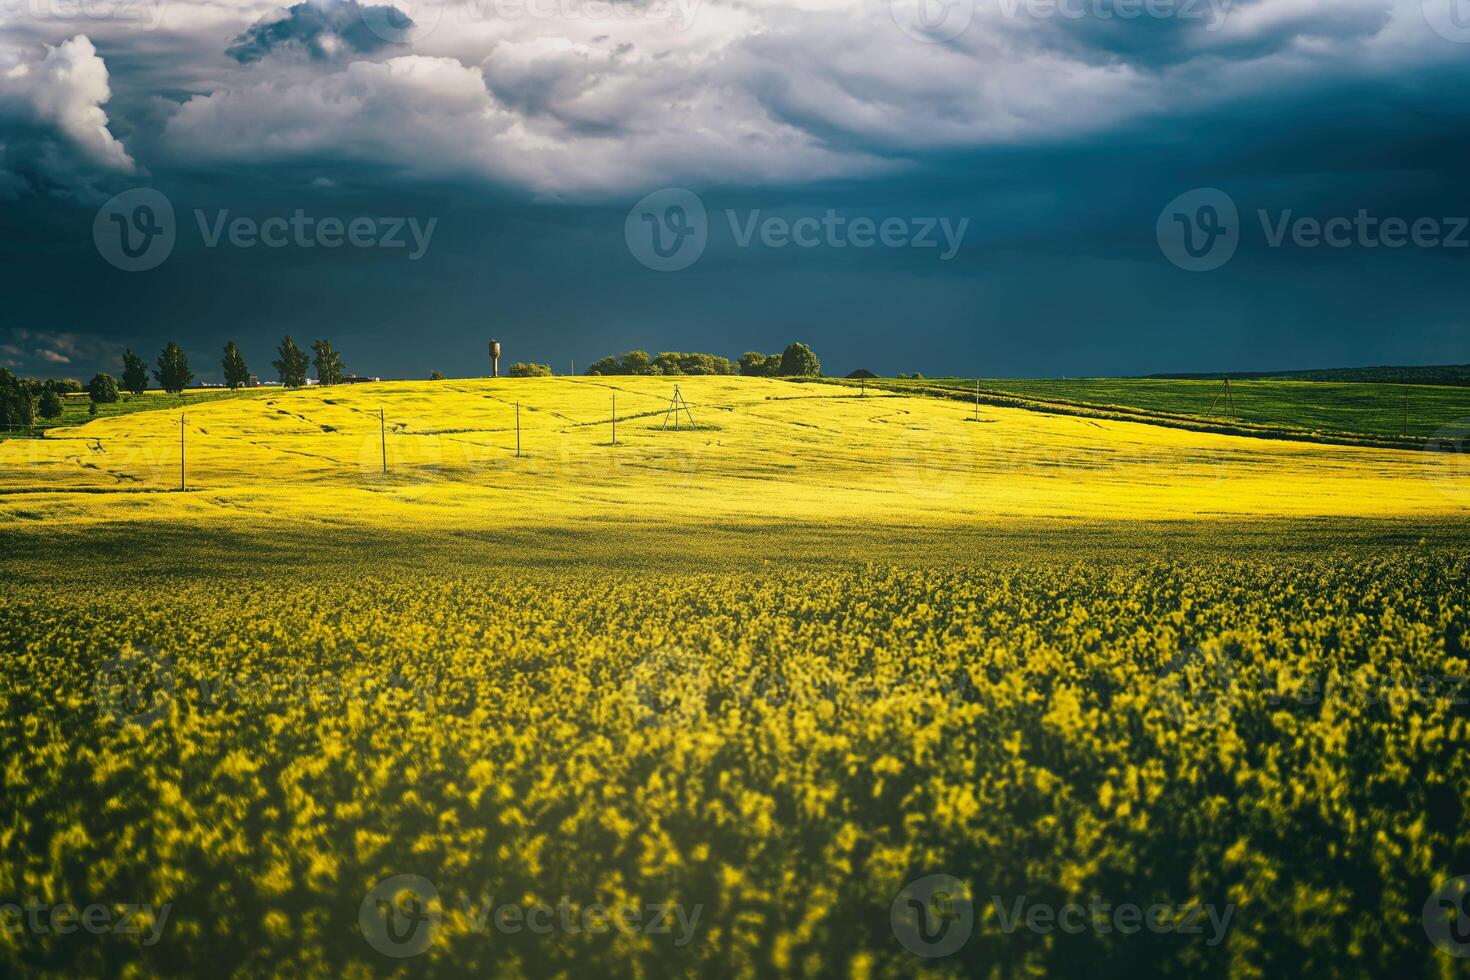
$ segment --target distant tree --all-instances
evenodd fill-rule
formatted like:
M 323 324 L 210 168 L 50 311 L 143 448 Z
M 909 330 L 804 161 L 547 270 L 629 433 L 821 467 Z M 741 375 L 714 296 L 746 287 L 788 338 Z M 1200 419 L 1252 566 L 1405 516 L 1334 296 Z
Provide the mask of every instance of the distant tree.
M 911 374 L 910 377 L 913 380 L 923 380 L 925 376 L 921 373 L 916 371 Z
M 35 408 L 34 401 L 30 393 L 15 375 L 5 368 L 0 368 L 0 424 L 7 428 L 28 428 L 34 424 Z
M 124 352 L 122 360 L 122 387 L 133 394 L 142 394 L 148 388 L 148 369 L 145 361 L 129 348 Z
M 48 388 L 41 396 L 38 407 L 38 414 L 43 418 L 48 420 L 58 418 L 63 414 L 64 408 L 62 398 L 54 389 Z
M 46 384 L 49 389 L 54 391 L 59 395 L 63 395 L 83 392 L 84 388 L 80 382 L 74 379 L 55 379 L 47 382 Z
M 249 382 L 249 370 L 242 353 L 236 344 L 232 341 L 226 344 L 221 364 L 225 385 L 232 389 L 242 388 Z
M 651 374 L 652 359 L 646 351 L 634 350 L 624 354 L 621 361 L 622 374 L 631 375 L 644 375 Z
M 738 361 L 739 373 L 743 376 L 765 376 L 766 372 L 765 366 L 767 355 L 759 352 L 750 351 L 744 353 Z
M 154 373 L 155 378 L 162 389 L 169 393 L 176 394 L 181 392 L 193 378 L 189 368 L 186 356 L 183 351 L 176 343 L 169 342 L 160 354 L 157 361 L 158 366 Z
M 545 364 L 515 362 L 509 369 L 509 377 L 550 377 L 552 373 L 550 366 Z
M 764 370 L 765 376 L 774 377 L 781 375 L 780 367 L 783 355 L 777 354 L 766 355 Z
M 278 348 L 280 358 L 271 362 L 279 374 L 282 384 L 288 388 L 298 388 L 306 386 L 309 361 L 307 354 L 296 345 L 291 337 L 286 335 Z
M 319 384 L 326 385 L 340 384 L 345 373 L 345 366 L 340 353 L 334 349 L 328 340 L 319 340 L 313 343 L 314 360 Z
M 781 376 L 815 376 L 820 374 L 820 362 L 809 346 L 799 342 L 793 342 L 787 346 L 781 357 L 779 372 Z
M 588 367 L 585 373 L 589 376 L 605 376 L 622 374 L 622 367 L 617 357 L 609 355 L 598 360 Z
M 445 375 L 441 372 L 436 370 L 431 373 L 429 380 L 434 381 L 440 381 L 445 380 Z
M 116 380 L 110 375 L 103 373 L 98 373 L 92 378 L 87 387 L 91 402 L 95 405 L 114 403 L 119 400 L 119 392 Z

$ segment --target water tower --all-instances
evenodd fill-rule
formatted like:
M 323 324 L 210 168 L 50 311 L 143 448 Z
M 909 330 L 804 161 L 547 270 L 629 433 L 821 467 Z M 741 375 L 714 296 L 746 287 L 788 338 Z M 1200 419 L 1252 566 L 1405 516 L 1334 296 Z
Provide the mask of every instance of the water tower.
M 501 346 L 499 340 L 492 340 L 489 344 L 489 352 L 492 362 L 492 378 L 498 377 L 498 362 L 501 352 Z

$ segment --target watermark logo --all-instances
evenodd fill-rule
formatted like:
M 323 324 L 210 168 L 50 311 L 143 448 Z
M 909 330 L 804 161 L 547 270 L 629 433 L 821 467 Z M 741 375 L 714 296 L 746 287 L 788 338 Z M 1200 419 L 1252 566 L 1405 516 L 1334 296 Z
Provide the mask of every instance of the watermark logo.
M 1223 24 L 1229 11 L 1224 0 L 998 0 L 1002 15 L 1012 19 L 1022 16 L 1030 20 L 1065 20 L 1128 21 L 1146 17 L 1154 20 L 1204 21 L 1206 31 L 1217 31 Z
M 1455 43 L 1470 44 L 1470 0 L 1422 0 L 1422 10 L 1426 21 L 1432 30 L 1441 37 Z
M 163 193 L 150 188 L 135 188 L 116 195 L 103 204 L 94 218 L 93 229 L 94 244 L 100 256 L 114 267 L 126 272 L 139 272 L 153 269 L 165 261 L 172 252 L 176 239 L 175 215 L 171 202 Z
M 1432 482 L 1445 497 L 1463 503 L 1470 503 L 1470 417 L 1462 417 L 1443 426 L 1425 441 L 1424 465 Z
M 1470 957 L 1470 875 L 1462 875 L 1443 882 L 1425 903 L 1422 914 L 1425 931 L 1431 942 L 1441 951 L 1451 956 L 1461 958 Z
M 967 493 L 975 474 L 977 439 L 965 431 L 952 432 L 906 425 L 893 433 L 887 456 L 891 478 L 903 492 L 918 499 L 937 502 L 951 499 Z
M 948 874 L 932 874 L 909 882 L 892 902 L 890 910 L 890 921 L 895 936 L 904 947 L 916 955 L 927 958 L 936 958 L 950 955 L 959 950 L 969 939 L 974 926 L 974 911 L 969 889 L 962 881 Z
M 148 646 L 130 647 L 104 663 L 94 678 L 94 695 L 102 717 L 118 725 L 147 727 L 166 716 L 175 698 L 175 677 L 171 658 Z
M 1008 902 L 1000 895 L 992 895 L 991 901 L 1002 932 L 1009 935 L 1020 929 L 1040 935 L 1049 935 L 1058 931 L 1072 936 L 1088 932 L 1105 935 L 1115 932 L 1125 935 L 1146 931 L 1153 934 L 1207 937 L 1203 945 L 1214 948 L 1225 940 L 1235 909 L 1234 902 L 1219 907 L 1212 903 L 1194 903 L 1178 905 L 1159 903 L 1143 906 L 1129 902 L 1115 904 L 1094 896 L 1087 905 L 1072 901 L 1058 906 L 1047 903 L 1031 903 L 1024 894 Z
M 0 0 L 0 22 L 26 20 L 37 22 L 73 22 L 82 21 L 98 24 L 105 22 L 141 25 L 142 29 L 150 31 L 159 27 L 164 16 L 165 0 Z
M 369 3 L 361 6 L 361 17 L 365 26 L 375 35 L 390 44 L 409 45 L 425 37 L 437 27 L 443 14 L 444 0 L 386 0 L 382 3 Z
M 1239 696 L 1236 674 L 1232 660 L 1217 641 L 1207 641 L 1204 645 L 1182 647 L 1164 664 L 1157 677 L 1157 688 L 1162 698 L 1162 707 L 1177 725 L 1215 726 L 1227 719 Z
M 680 271 L 692 265 L 703 255 L 708 239 L 708 218 L 704 204 L 697 194 L 685 188 L 663 188 L 642 198 L 628 213 L 624 226 L 625 240 L 629 251 L 639 263 L 652 270 L 662 272 Z
M 680 727 L 696 724 L 706 717 L 711 678 L 704 658 L 689 650 L 675 646 L 662 646 L 648 652 L 630 670 L 624 685 L 624 690 L 640 724 L 656 727 Z
M 138 936 L 140 945 L 153 948 L 160 941 L 172 910 L 172 903 L 164 902 L 155 907 L 152 903 L 95 902 L 82 906 L 69 902 L 49 904 L 32 897 L 24 905 L 14 902 L 0 902 L 0 932 L 11 935 L 27 932 L 34 935 L 65 935 L 83 932 L 92 935 L 109 935 Z
M 1156 222 L 1156 237 L 1161 252 L 1175 267 L 1192 272 L 1214 271 L 1230 261 L 1240 243 L 1240 218 L 1234 199 L 1218 188 L 1198 188 L 1178 195 L 1164 207 Z
M 975 14 L 975 0 L 889 0 L 890 15 L 898 28 L 909 37 L 923 43 L 944 43 L 955 39 L 967 29 Z
M 394 958 L 407 958 L 422 954 L 434 943 L 442 920 L 439 891 L 429 879 L 417 874 L 399 874 L 382 880 L 369 891 L 362 901 L 359 912 L 359 925 L 366 940 L 378 953 Z

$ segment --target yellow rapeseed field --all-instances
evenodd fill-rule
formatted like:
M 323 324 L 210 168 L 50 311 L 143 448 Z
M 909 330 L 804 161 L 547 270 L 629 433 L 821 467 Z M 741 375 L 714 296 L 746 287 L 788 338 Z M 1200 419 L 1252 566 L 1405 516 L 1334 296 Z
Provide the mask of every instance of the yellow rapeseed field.
M 1241 438 L 1002 409 L 810 384 L 731 378 L 554 378 L 364 385 L 216 400 L 187 414 L 187 492 L 178 493 L 178 415 L 128 414 L 40 440 L 0 442 L 0 745 L 0 972 L 19 975 L 566 976 L 1452 976 L 1470 960 L 1441 912 L 1470 874 L 1469 490 L 1463 457 Z M 676 379 L 699 427 L 658 431 Z

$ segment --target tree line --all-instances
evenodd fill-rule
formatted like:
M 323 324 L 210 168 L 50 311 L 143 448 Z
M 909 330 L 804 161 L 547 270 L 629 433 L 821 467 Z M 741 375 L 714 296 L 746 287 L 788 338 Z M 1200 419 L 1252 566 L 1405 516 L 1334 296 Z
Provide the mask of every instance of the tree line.
M 652 357 L 645 351 L 635 349 L 620 356 L 609 355 L 593 363 L 585 373 L 590 376 L 611 375 L 736 375 L 766 377 L 816 376 L 820 374 L 820 363 L 817 356 L 807 344 L 793 341 L 780 355 L 746 351 L 736 363 L 723 356 L 702 353 L 662 352 Z
M 180 394 L 194 378 L 185 351 L 176 343 L 169 341 L 156 358 L 156 367 L 150 370 L 145 360 L 130 348 L 122 354 L 120 378 L 100 371 L 84 386 L 73 380 L 19 378 L 7 369 L 0 368 L 0 424 L 8 428 L 31 428 L 37 419 L 52 420 L 63 415 L 63 395 L 85 391 L 89 396 L 91 414 L 96 414 L 98 405 L 117 402 L 122 391 L 139 396 L 149 389 L 150 377 L 165 393 Z M 278 358 L 271 362 L 285 388 L 306 387 L 310 370 L 314 364 L 319 385 L 341 384 L 347 372 L 341 353 L 326 339 L 313 342 L 310 357 L 287 334 L 278 347 Z M 225 345 L 221 364 L 225 387 L 238 390 L 249 384 L 251 373 L 239 345 L 232 341 Z

